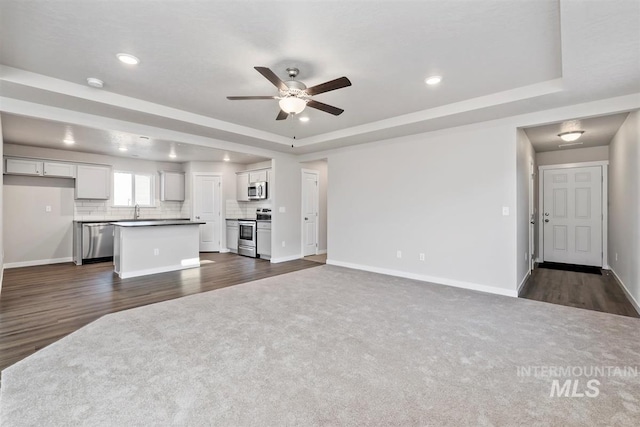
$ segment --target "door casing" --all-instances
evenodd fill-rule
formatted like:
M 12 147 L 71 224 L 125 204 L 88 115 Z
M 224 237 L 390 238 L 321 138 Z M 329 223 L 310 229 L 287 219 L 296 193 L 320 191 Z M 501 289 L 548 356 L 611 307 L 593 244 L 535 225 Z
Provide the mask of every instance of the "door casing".
M 218 173 L 195 172 L 192 177 L 191 184 L 191 219 L 195 221 L 195 210 L 196 188 L 197 177 L 203 176 L 210 177 L 218 177 L 220 180 L 220 185 L 218 189 L 217 200 L 218 198 L 218 206 L 220 206 L 220 214 L 218 220 L 217 229 L 216 231 L 219 238 L 218 252 L 227 252 L 226 246 L 226 234 L 225 237 L 225 244 L 223 246 L 222 221 L 222 202 L 223 180 L 222 175 Z
M 602 227 L 602 269 L 610 269 L 608 262 L 608 169 L 609 161 L 593 161 L 588 162 L 546 165 L 538 167 L 538 211 L 536 221 L 538 229 L 538 245 L 537 262 L 540 263 L 544 261 L 544 233 L 542 227 L 544 219 L 543 215 L 544 209 L 543 205 L 544 201 L 544 170 L 554 169 L 575 168 L 595 166 L 601 166 L 603 179 L 602 184 L 602 204 L 603 208 Z

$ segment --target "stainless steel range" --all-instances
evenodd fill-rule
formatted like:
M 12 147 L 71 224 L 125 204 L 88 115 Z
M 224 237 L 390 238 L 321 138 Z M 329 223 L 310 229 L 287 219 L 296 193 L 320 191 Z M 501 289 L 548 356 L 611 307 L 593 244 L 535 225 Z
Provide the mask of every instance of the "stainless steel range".
M 257 255 L 256 246 L 256 233 L 257 225 L 256 220 L 242 219 L 238 221 L 239 230 L 238 239 L 238 254 L 256 258 Z

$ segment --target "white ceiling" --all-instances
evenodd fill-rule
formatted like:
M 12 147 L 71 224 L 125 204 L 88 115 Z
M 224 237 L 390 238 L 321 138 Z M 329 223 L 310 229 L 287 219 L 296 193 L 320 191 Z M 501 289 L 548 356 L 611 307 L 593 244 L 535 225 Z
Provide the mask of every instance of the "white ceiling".
M 566 149 L 595 147 L 608 145 L 628 115 L 628 113 L 617 114 L 583 119 L 578 119 L 524 129 L 528 137 L 536 152 L 555 151 Z M 568 143 L 559 138 L 558 134 L 576 130 L 580 130 L 585 132 L 577 141 L 583 144 L 565 147 L 559 147 L 559 145 Z
M 103 130 L 58 122 L 8 114 L 2 114 L 2 125 L 4 142 L 38 147 L 59 149 L 124 157 L 167 162 L 210 161 L 223 161 L 227 157 L 229 162 L 244 164 L 256 163 L 269 159 L 255 155 L 217 149 L 162 139 L 150 138 L 146 135 L 134 134 L 112 130 Z M 74 141 L 74 145 L 68 145 L 61 142 L 68 138 Z M 121 147 L 127 148 L 126 152 L 120 151 Z M 175 153 L 175 158 L 168 157 Z
M 122 131 L 122 121 L 209 138 L 211 146 L 219 148 L 225 143 L 284 152 L 305 153 L 483 120 L 640 92 L 640 2 L 621 0 L 584 2 L 549 0 L 525 0 L 511 3 L 500 0 L 441 1 L 312 2 L 308 1 L 153 1 L 88 1 L 2 0 L 0 18 L 2 111 L 78 124 L 96 122 L 82 113 L 107 119 L 101 127 L 104 131 Z M 345 109 L 345 113 L 337 117 L 309 108 L 304 112 L 312 121 L 303 124 L 297 120 L 276 121 L 277 101 L 228 101 L 226 95 L 275 95 L 275 88 L 252 67 L 268 66 L 284 80 L 286 67 L 299 67 L 299 78 L 309 86 L 347 75 L 354 86 L 318 95 L 315 99 Z M 114 58 L 117 52 L 133 53 L 142 60 L 137 67 L 124 66 Z M 98 77 L 106 82 L 103 90 L 86 87 L 86 77 Z M 444 76 L 438 87 L 425 86 L 424 78 L 436 74 Z

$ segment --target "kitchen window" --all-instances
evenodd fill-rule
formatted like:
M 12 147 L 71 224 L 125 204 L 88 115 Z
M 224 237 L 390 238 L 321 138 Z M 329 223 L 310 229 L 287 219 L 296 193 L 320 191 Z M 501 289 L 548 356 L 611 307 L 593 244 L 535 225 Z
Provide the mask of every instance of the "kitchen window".
M 141 174 L 129 172 L 117 171 L 114 174 L 114 206 L 125 206 L 129 207 L 137 205 L 144 207 L 151 207 L 155 205 L 155 175 L 149 174 Z

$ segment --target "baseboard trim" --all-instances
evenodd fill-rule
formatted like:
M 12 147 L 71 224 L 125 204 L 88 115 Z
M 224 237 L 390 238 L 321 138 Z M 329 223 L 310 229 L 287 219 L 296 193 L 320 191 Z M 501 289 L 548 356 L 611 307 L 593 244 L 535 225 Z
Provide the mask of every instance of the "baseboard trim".
M 443 285 L 466 289 L 505 296 L 514 297 L 518 296 L 516 290 L 508 290 L 485 285 L 438 277 L 423 275 L 401 271 L 381 268 L 364 265 L 345 262 L 327 259 L 327 264 L 337 266 L 387 275 L 411 279 Z
M 4 264 L 4 268 L 10 269 L 12 268 L 16 268 L 34 266 L 53 264 L 71 262 L 73 262 L 73 257 L 63 257 L 65 258 L 48 259 L 27 261 L 17 262 L 8 263 Z
M 325 249 L 323 250 L 317 250 L 317 255 L 322 255 L 327 253 L 327 250 Z
M 183 266 L 181 265 L 167 266 L 156 268 L 140 270 L 135 271 L 122 274 L 118 273 L 119 277 L 122 279 L 132 278 L 147 275 L 156 274 L 187 269 L 200 267 L 200 264 L 196 265 Z
M 612 268 L 608 269 L 612 272 L 614 277 L 626 295 L 629 300 L 636 310 L 639 315 L 640 313 L 640 305 L 629 291 L 624 283 L 620 278 L 616 272 Z
M 523 279 L 520 283 L 517 290 L 517 295 L 520 296 L 523 288 L 530 277 L 531 275 L 531 271 L 528 271 L 524 278 Z
M 293 255 L 289 256 L 276 258 L 271 258 L 270 261 L 272 263 L 280 263 L 294 260 L 299 259 L 303 258 L 302 257 L 301 255 Z

